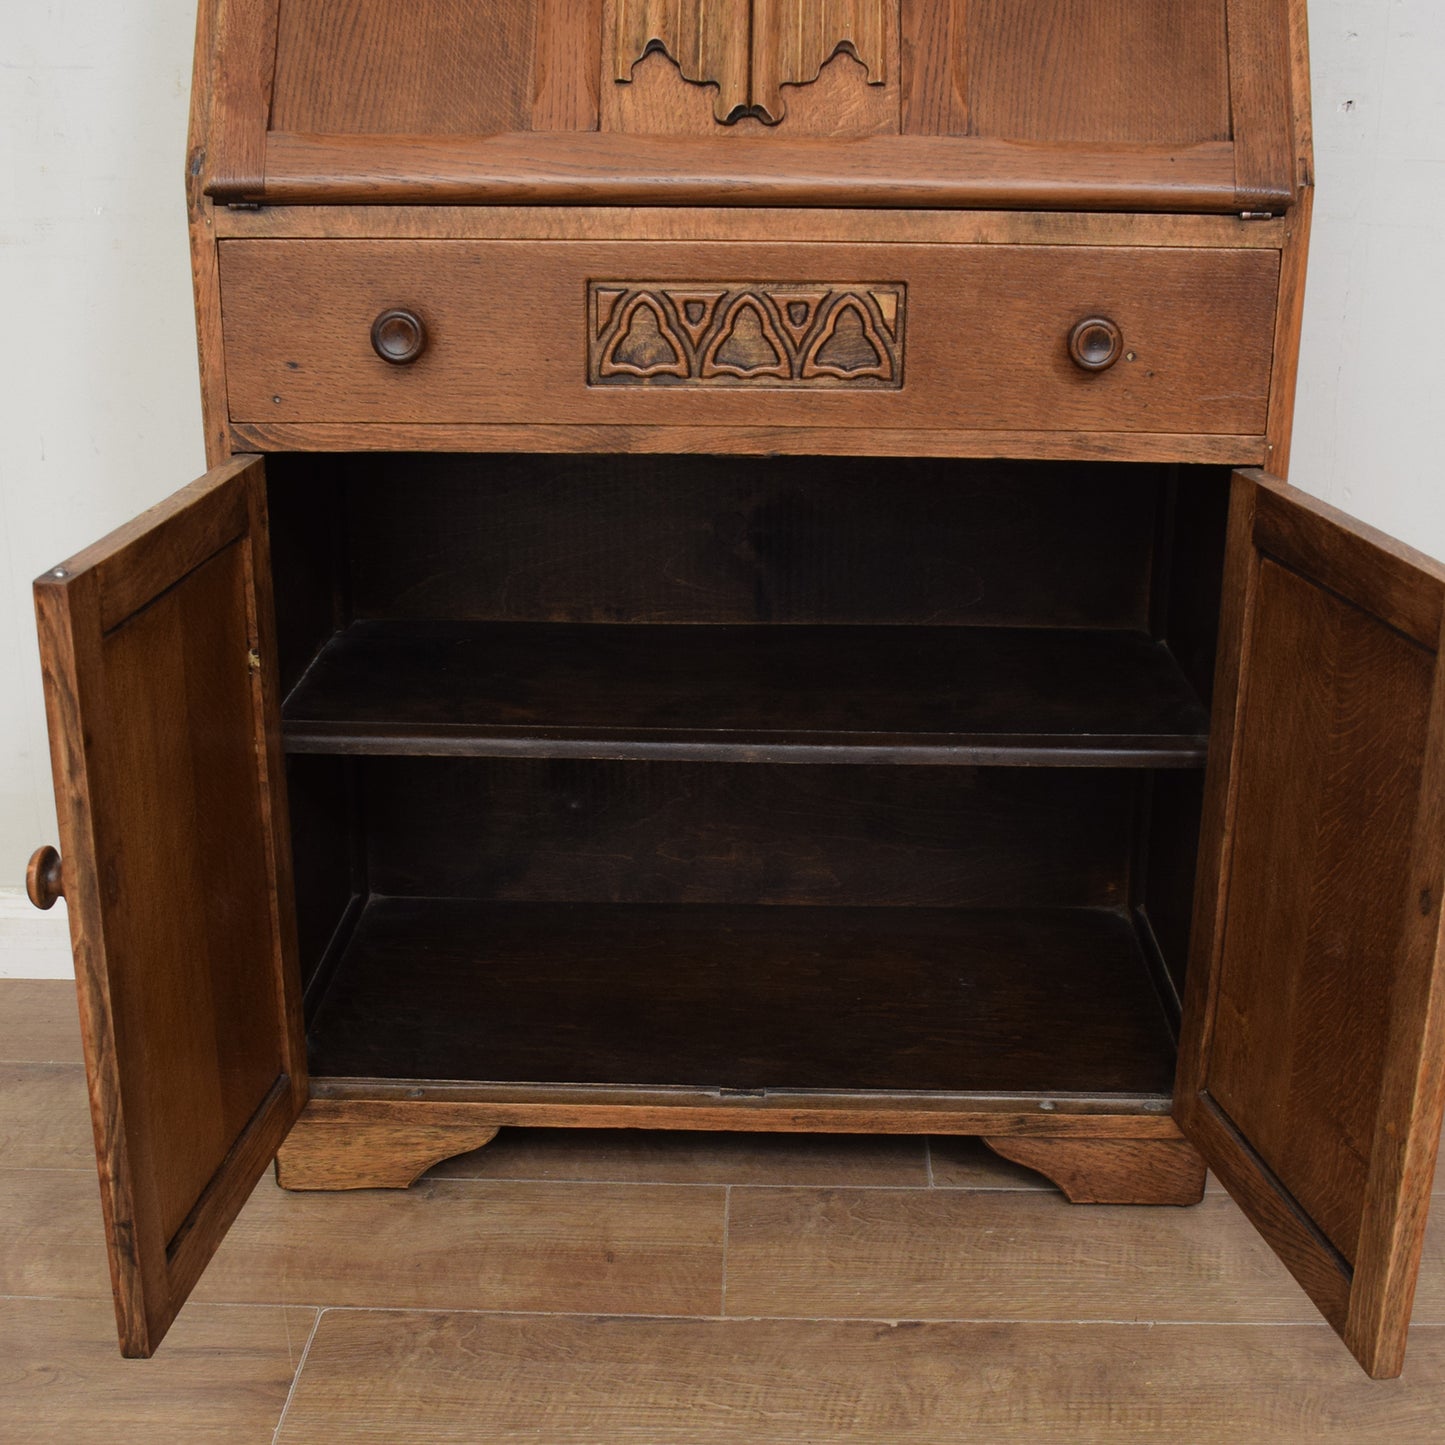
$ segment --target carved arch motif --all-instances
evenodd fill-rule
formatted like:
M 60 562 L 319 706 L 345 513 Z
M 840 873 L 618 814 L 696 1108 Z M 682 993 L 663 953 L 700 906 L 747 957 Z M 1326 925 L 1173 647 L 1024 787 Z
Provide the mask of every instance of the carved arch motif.
M 793 387 L 896 390 L 902 388 L 906 287 L 901 283 L 858 284 L 592 281 L 588 288 L 588 384 L 595 386 Z
M 787 111 L 782 86 L 813 83 L 833 56 L 845 50 L 865 68 L 869 85 L 888 84 L 889 30 L 897 15 L 897 0 L 614 0 L 613 77 L 617 83 L 630 83 L 634 66 L 651 51 L 662 50 L 690 83 L 717 85 L 713 114 L 720 124 L 731 124 L 748 115 L 770 125 L 780 123 Z

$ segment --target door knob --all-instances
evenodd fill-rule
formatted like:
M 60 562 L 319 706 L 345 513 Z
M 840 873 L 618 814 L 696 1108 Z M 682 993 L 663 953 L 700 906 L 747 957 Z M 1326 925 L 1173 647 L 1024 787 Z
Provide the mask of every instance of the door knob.
M 384 361 L 397 366 L 412 364 L 420 358 L 427 348 L 428 340 L 425 325 L 419 316 L 407 309 L 391 309 L 380 314 L 373 323 L 371 330 L 371 343 L 377 355 Z
M 37 850 L 30 859 L 26 876 L 26 892 L 33 905 L 43 911 L 53 907 L 56 901 L 65 895 L 62 858 L 55 848 L 47 845 Z
M 1124 346 L 1122 332 L 1116 323 L 1105 317 L 1089 317 L 1077 323 L 1070 334 L 1068 344 L 1070 358 L 1082 369 L 1092 372 L 1101 372 L 1110 368 L 1122 357 Z

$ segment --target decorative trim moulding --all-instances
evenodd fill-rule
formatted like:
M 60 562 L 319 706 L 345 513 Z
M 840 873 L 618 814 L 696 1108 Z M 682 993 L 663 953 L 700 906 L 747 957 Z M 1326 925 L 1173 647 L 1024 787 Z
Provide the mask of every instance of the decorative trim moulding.
M 800 283 L 591 281 L 588 287 L 588 384 L 595 386 L 654 386 L 898 390 L 903 386 L 906 288 L 903 283 Z

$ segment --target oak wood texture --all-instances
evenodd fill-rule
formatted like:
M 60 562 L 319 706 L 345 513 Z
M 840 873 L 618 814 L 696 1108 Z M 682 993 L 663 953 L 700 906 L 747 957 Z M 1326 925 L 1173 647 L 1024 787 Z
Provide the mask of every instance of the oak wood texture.
M 285 704 L 285 738 L 288 751 L 493 756 L 708 759 L 713 761 L 872 762 L 1103 766 L 1199 766 L 1207 747 L 1207 716 L 1166 650 L 1143 633 L 1043 629 L 676 626 L 361 621 L 329 642 Z
M 207 191 L 221 203 L 310 204 L 479 204 L 676 205 L 939 207 L 1227 213 L 1240 211 L 1232 145 L 1215 141 L 1181 146 L 1050 145 L 980 137 L 866 136 L 848 140 L 763 134 L 681 137 L 604 133 L 512 133 L 482 137 L 362 137 L 271 132 L 266 140 L 265 181 L 259 188 L 215 183 Z M 1287 210 L 1292 196 L 1286 189 L 1250 198 L 1258 209 Z
M 1048 247 L 850 246 L 845 259 L 828 247 L 758 245 L 747 252 L 753 274 L 791 284 L 822 276 L 838 284 L 842 264 L 860 278 L 905 283 L 908 297 L 907 377 L 903 390 L 831 395 L 740 388 L 676 391 L 654 387 L 591 387 L 580 361 L 587 331 L 586 284 L 590 277 L 677 276 L 682 284 L 735 276 L 736 248 L 722 244 L 622 246 L 603 243 L 227 242 L 220 247 L 230 409 L 233 420 L 262 423 L 555 423 L 560 409 L 570 424 L 802 426 L 868 436 L 880 429 L 1041 430 L 1261 434 L 1266 420 L 1279 258 L 1267 252 L 1115 248 L 1059 253 Z M 426 356 L 411 368 L 388 368 L 372 352 L 368 333 L 377 313 L 400 304 L 418 313 L 434 340 Z M 1124 361 L 1107 373 L 1087 376 L 1067 356 L 1067 336 L 1081 317 L 1111 315 L 1131 344 Z
M 1173 1076 L 1173 1043 L 1128 919 L 1106 910 L 990 910 L 489 904 L 465 900 L 373 898 L 307 1031 L 314 1077 L 697 1087 L 750 1092 L 770 1090 L 1098 1093 L 1168 1092 Z
M 229 424 L 225 429 L 232 449 L 251 453 L 405 451 L 472 453 L 632 454 L 914 458 L 1025 459 L 1259 465 L 1269 456 L 1265 436 L 1059 431 L 1009 432 L 912 428 L 893 430 L 853 430 L 799 426 L 750 427 L 745 425 L 675 426 L 641 425 L 454 425 L 364 422 L 275 424 L 262 422 Z
M 817 204 L 819 181 L 850 204 L 862 200 L 868 173 L 900 196 L 912 189 L 923 204 L 977 204 L 1001 183 L 1015 205 L 1030 194 L 1052 207 L 1093 208 L 1110 196 L 1141 208 L 1177 205 L 1192 184 L 1181 172 L 1202 161 L 1188 209 L 1287 209 L 1308 173 L 1308 109 L 1298 93 L 1303 14 L 1286 14 L 1282 0 L 1183 0 L 1165 7 L 1058 0 L 1021 9 L 959 0 L 837 0 L 803 6 L 798 0 L 629 0 L 559 7 L 555 0 L 506 0 L 483 27 L 457 0 L 423 0 L 402 19 L 375 0 L 208 0 L 223 63 L 208 187 L 219 200 L 284 200 L 305 185 L 313 202 L 371 184 L 382 201 L 449 183 L 468 199 L 539 200 L 534 188 L 558 188 L 568 201 L 659 202 L 658 186 L 704 182 L 680 199 L 705 202 L 707 188 L 790 204 Z M 719 147 L 718 120 L 750 114 L 783 121 L 776 138 L 749 119 Z M 319 147 L 354 157 L 350 164 L 297 165 L 297 152 Z M 638 60 L 654 41 L 674 53 L 683 74 L 654 54 Z M 857 143 L 871 134 L 878 159 L 860 167 Z M 783 153 L 812 135 L 822 150 Z M 647 86 L 655 93 L 638 108 L 629 92 Z M 1068 148 L 1093 146 L 1090 159 Z
M 725 1095 L 710 1088 L 543 1084 L 484 1084 L 452 1081 L 314 1078 L 311 1098 L 346 1103 L 349 1117 L 364 1123 L 407 1118 L 409 1112 L 446 1105 L 448 1117 L 468 1127 L 677 1130 L 753 1133 L 1026 1135 L 1047 1138 L 1183 1138 L 1169 1112 L 1169 1097 L 1156 1094 L 1001 1094 L 871 1090 L 768 1090 Z M 428 1111 L 422 1118 L 442 1117 Z
M 1272 475 L 1287 480 L 1290 457 L 1292 430 L 1298 379 L 1307 264 L 1314 200 L 1313 186 L 1302 186 L 1299 199 L 1288 218 L 1288 230 L 1282 245 L 1281 269 L 1268 428 L 1268 459 L 1264 468 Z
M 366 821 L 366 878 L 383 897 L 450 896 L 519 902 L 668 903 L 933 907 L 1126 907 L 1140 794 L 1152 780 L 1142 774 L 1089 769 L 816 767 L 579 761 L 397 758 L 367 760 L 355 771 L 359 811 Z M 293 813 L 307 765 L 337 761 L 307 758 L 292 768 Z
M 969 128 L 967 61 L 968 32 L 966 23 L 968 0 L 902 0 L 900 19 L 902 86 L 900 129 L 905 134 L 942 135 L 966 135 Z
M 596 131 L 599 121 L 603 41 L 602 0 L 537 0 L 535 85 L 530 128 L 539 131 Z
M 825 137 L 850 140 L 867 136 L 896 136 L 899 132 L 900 86 L 894 69 L 889 84 L 870 84 L 869 71 L 845 49 L 836 52 L 822 67 L 816 78 L 801 86 L 789 86 L 784 96 L 787 114 L 777 127 L 762 131 L 766 123 L 757 114 L 743 114 L 731 125 L 721 126 L 714 115 L 713 88 L 690 84 L 660 50 L 652 50 L 633 68 L 630 82 L 605 84 L 601 96 L 599 130 L 641 136 L 703 137 L 712 141 L 734 139 L 746 143 L 764 133 L 789 138 Z M 888 34 L 891 55 L 893 33 Z
M 1437 961 L 1445 867 L 1439 811 L 1445 775 L 1445 671 L 1439 664 L 1445 569 L 1325 505 L 1255 473 L 1235 480 L 1202 862 L 1176 1110 L 1181 1124 L 1372 1376 L 1399 1374 L 1445 1100 L 1445 996 Z
M 197 70 L 206 69 L 205 102 L 208 108 L 204 162 L 207 188 L 253 192 L 263 187 L 266 164 L 266 138 L 269 127 L 276 57 L 278 0 L 204 0 L 199 9 L 203 31 L 210 21 L 210 53 L 197 52 Z
M 634 66 L 655 48 L 661 50 L 676 66 L 684 81 L 712 88 L 713 118 L 722 125 L 731 123 L 752 110 L 752 32 L 754 0 L 605 0 L 603 24 L 609 43 L 610 82 L 614 85 L 631 83 Z
M 497 1127 L 443 1117 L 428 1123 L 425 1105 L 363 1120 L 341 1103 L 312 1099 L 293 1126 L 276 1159 L 276 1182 L 287 1190 L 329 1190 L 409 1187 L 435 1164 L 454 1155 L 480 1149 L 497 1136 Z M 432 1106 L 432 1112 L 444 1116 L 446 1107 Z
M 879 129 L 897 131 L 896 90 L 884 107 L 857 102 L 861 91 L 885 89 L 893 75 L 897 25 L 897 0 L 607 0 L 603 21 L 611 51 L 611 87 L 604 94 L 602 129 L 638 133 L 711 133 L 691 95 L 648 59 L 656 52 L 671 60 L 681 81 L 708 88 L 712 122 L 726 127 L 751 119 L 773 127 L 789 119 L 788 133 L 851 136 Z M 825 70 L 842 84 L 819 106 L 815 90 L 797 90 L 820 82 Z M 841 51 L 852 57 L 862 72 L 854 76 L 831 64 Z M 647 70 L 642 83 L 651 93 L 638 105 L 635 91 L 639 63 Z M 797 103 L 810 112 L 800 128 L 792 111 Z
M 1291 91 L 1302 73 L 1293 63 L 1293 28 L 1303 26 L 1303 7 L 1274 0 L 1226 0 L 1231 53 L 1231 127 L 1235 140 L 1236 182 L 1243 210 L 1274 209 L 1276 203 L 1270 199 L 1283 186 L 1294 194 L 1302 178 L 1297 172 L 1299 115 L 1308 113 L 1308 93 L 1297 100 Z
M 823 280 L 776 286 L 710 280 L 694 283 L 591 280 L 588 284 L 588 383 L 594 386 L 684 386 L 837 389 L 900 389 L 904 383 L 906 344 L 906 286 L 884 282 L 836 286 Z
M 1204 1197 L 1206 1166 L 1192 1145 L 1182 1141 L 1013 1138 L 993 1136 L 983 1138 L 983 1143 L 1001 1157 L 1040 1172 L 1057 1185 L 1072 1204 L 1195 1205 Z
M 231 453 L 228 431 L 215 224 L 217 207 L 205 189 L 208 178 L 208 156 L 216 114 L 218 84 L 217 67 L 222 57 L 216 52 L 220 18 L 216 4 L 199 4 L 197 10 L 192 86 L 188 122 L 185 188 L 206 457 L 208 467 L 220 466 Z
M 1151 580 L 1159 574 L 1156 537 L 1166 526 L 1172 492 L 1197 503 L 1182 519 L 1191 538 L 1217 533 L 1217 556 L 1178 577 L 1183 600 L 1201 594 L 1196 634 L 1212 630 L 1208 570 L 1221 565 L 1228 473 L 1191 473 L 1180 490 L 1167 467 L 899 460 L 883 469 L 870 459 L 774 459 L 727 456 L 412 456 L 341 457 L 333 490 L 326 483 L 331 459 L 311 456 L 269 458 L 273 569 L 281 596 L 281 642 L 292 656 L 284 680 L 290 688 L 331 633 L 351 620 L 678 624 L 848 624 L 911 628 L 956 626 L 1146 630 L 1154 627 Z M 1181 600 L 1162 631 L 1174 643 L 1187 610 Z M 1212 681 L 1212 666 L 1193 673 L 1202 694 Z M 338 545 L 334 518 L 347 516 L 344 546 Z
M 37 581 L 35 589 L 97 1157 L 122 1346 L 129 1355 L 151 1353 L 304 1100 L 305 1081 L 295 969 L 261 463 L 249 458 L 221 468 Z
M 633 208 L 598 206 L 406 206 L 329 205 L 218 209 L 214 229 L 220 239 L 358 239 L 699 241 L 724 233 L 733 241 L 893 242 L 951 244 L 1006 244 L 1169 247 L 1279 250 L 1295 231 L 1288 218 L 1133 213 L 835 208 L 791 209 L 710 206 Z
M 303 133 L 478 135 L 532 128 L 538 51 L 545 37 L 550 46 L 556 17 L 533 0 L 491 0 L 482 11 L 465 0 L 409 0 L 402 12 L 389 0 L 280 0 L 270 129 Z M 578 51 L 567 54 L 565 24 L 554 37 L 564 54 L 547 59 L 569 61 L 569 82 L 586 92 Z M 586 17 L 591 6 L 576 3 L 577 12 Z
M 785 119 L 789 101 L 782 88 L 804 86 L 817 81 L 823 69 L 843 49 L 865 69 L 868 86 L 882 88 L 893 79 L 892 53 L 898 26 L 898 0 L 752 0 L 750 102 L 759 114 L 775 122 Z
M 1008 0 L 967 0 L 969 123 L 975 134 L 1017 140 L 1082 143 L 1144 142 L 1182 144 L 1229 140 L 1233 134 L 1230 110 L 1231 83 L 1240 83 L 1226 43 L 1226 0 L 1180 0 L 1164 5 L 1138 4 L 1133 0 L 1037 0 L 1022 6 Z M 1244 123 L 1275 123 L 1288 142 L 1287 117 L 1249 115 Z
M 64 895 L 64 871 L 60 855 L 52 846 L 46 845 L 36 850 L 29 861 L 26 872 L 26 892 L 30 902 L 37 908 L 46 911 L 53 907 Z

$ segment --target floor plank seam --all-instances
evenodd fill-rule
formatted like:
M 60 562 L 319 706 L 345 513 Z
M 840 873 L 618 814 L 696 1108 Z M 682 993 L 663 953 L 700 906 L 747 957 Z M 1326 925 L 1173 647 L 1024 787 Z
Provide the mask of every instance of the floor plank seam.
M 730 1210 L 732 1185 L 725 1186 L 722 1243 L 720 1306 L 719 1315 L 725 1317 L 727 1314 L 727 1288 L 728 1254 L 730 1235 Z
M 270 1302 L 257 1305 L 237 1303 L 236 1308 L 309 1308 L 321 1314 L 357 1313 L 440 1316 L 449 1315 L 496 1319 L 545 1319 L 605 1322 L 709 1323 L 720 1324 L 751 1323 L 890 1326 L 1004 1326 L 1032 1329 L 1118 1327 L 1149 1329 L 1192 1328 L 1231 1329 L 1329 1329 L 1327 1322 L 1302 1315 L 1260 1320 L 1223 1320 L 1209 1317 L 1156 1319 L 1134 1316 L 1047 1317 L 1043 1316 L 1023 1318 L 1003 1315 L 884 1315 L 735 1314 L 528 1310 L 512 1308 L 495 1309 L 414 1305 L 284 1303 Z M 23 1296 L 0 1296 L 1 1301 L 74 1303 L 71 1297 L 44 1298 Z M 1411 1325 L 1412 1329 L 1445 1329 L 1445 1321 Z M 209 1307 L 213 1301 L 197 1301 Z
M 272 1445 L 277 1445 L 312 1346 L 317 1334 L 322 1319 L 327 1310 L 317 1309 L 309 1333 L 294 1371 L 292 1380 L 275 1427 L 273 1431 Z

